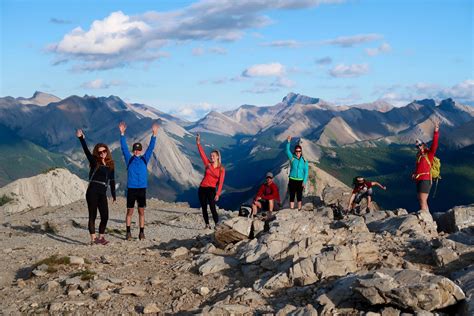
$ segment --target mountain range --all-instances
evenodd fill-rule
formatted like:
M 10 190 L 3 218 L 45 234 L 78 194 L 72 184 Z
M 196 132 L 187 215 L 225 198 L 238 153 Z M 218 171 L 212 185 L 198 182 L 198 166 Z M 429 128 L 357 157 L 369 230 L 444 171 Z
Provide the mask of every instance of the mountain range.
M 306 188 L 308 196 L 317 195 L 324 185 L 348 185 L 355 172 L 372 177 L 387 177 L 386 181 L 392 181 L 394 174 L 408 173 L 414 163 L 414 141 L 419 138 L 427 142 L 431 141 L 434 119 L 441 122 L 440 155 L 454 159 L 459 150 L 468 162 L 474 162 L 469 150 L 474 143 L 474 108 L 460 104 L 451 99 L 436 101 L 431 99 L 415 100 L 403 107 L 395 107 L 382 101 L 357 105 L 336 105 L 321 99 L 290 93 L 277 104 L 270 106 L 243 105 L 234 110 L 221 113 L 213 111 L 196 122 L 189 122 L 144 104 L 125 102 L 118 97 L 72 96 L 62 99 L 50 94 L 35 92 L 31 98 L 0 97 L 0 149 L 2 164 L 0 168 L 0 185 L 4 185 L 18 178 L 35 175 L 48 167 L 65 167 L 85 178 L 87 173 L 87 164 L 75 135 L 75 128 L 83 128 L 90 148 L 98 141 L 108 143 L 117 161 L 117 181 L 121 192 L 126 182 L 125 167 L 121 156 L 117 125 L 124 120 L 128 126 L 126 135 L 129 145 L 140 140 L 146 148 L 150 137 L 152 123 L 157 120 L 161 127 L 150 168 L 150 195 L 167 200 L 196 202 L 196 188 L 199 184 L 203 168 L 195 146 L 195 133 L 200 132 L 206 150 L 220 148 L 227 173 L 221 205 L 232 209 L 252 197 L 267 170 L 276 173 L 282 193 L 286 192 L 287 159 L 283 152 L 285 139 L 290 135 L 303 144 L 305 156 L 310 162 L 314 181 Z M 356 161 L 340 159 L 349 153 L 364 154 L 374 165 L 360 164 Z M 406 152 L 406 165 L 399 165 L 399 161 L 387 159 L 399 151 Z M 384 152 L 388 162 L 377 165 L 372 155 L 377 155 Z M 474 184 L 473 167 L 467 167 L 467 180 Z M 324 182 L 315 176 L 325 171 Z M 455 170 L 456 166 L 447 161 L 448 170 Z M 340 174 L 345 167 L 347 174 Z M 12 154 L 10 148 L 18 148 Z M 466 200 L 470 199 L 468 190 Z

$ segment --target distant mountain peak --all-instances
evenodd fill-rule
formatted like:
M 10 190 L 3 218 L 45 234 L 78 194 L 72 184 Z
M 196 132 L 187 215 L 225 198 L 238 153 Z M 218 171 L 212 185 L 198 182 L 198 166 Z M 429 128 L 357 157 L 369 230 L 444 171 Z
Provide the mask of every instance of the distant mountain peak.
M 288 105 L 299 104 L 316 104 L 320 102 L 320 98 L 314 98 L 307 96 L 291 92 L 281 100 L 283 101 L 281 102 L 288 104 Z
M 54 95 L 39 91 L 35 91 L 32 97 L 30 98 L 18 98 L 19 102 L 23 104 L 33 104 L 41 106 L 45 106 L 48 104 L 53 102 L 57 102 L 61 100 L 60 98 Z
M 434 99 L 424 99 L 420 100 L 414 100 L 413 104 L 414 103 L 415 103 L 425 106 L 435 107 L 436 105 L 436 103 Z
M 439 105 L 439 108 L 443 110 L 449 111 L 453 110 L 457 108 L 456 105 L 455 101 L 450 98 L 447 99 L 443 100 L 442 100 Z

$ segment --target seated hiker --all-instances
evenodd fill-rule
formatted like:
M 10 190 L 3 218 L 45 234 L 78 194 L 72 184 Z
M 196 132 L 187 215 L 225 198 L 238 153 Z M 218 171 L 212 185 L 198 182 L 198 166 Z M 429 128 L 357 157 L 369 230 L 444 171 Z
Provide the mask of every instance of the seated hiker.
M 386 190 L 386 187 L 377 182 L 366 181 L 363 177 L 359 176 L 353 179 L 353 190 L 349 201 L 348 208 L 349 211 L 354 209 L 358 203 L 359 204 L 365 197 L 367 200 L 367 211 L 370 212 L 371 208 L 372 196 L 373 192 L 372 188 L 374 185 Z
M 258 209 L 264 210 L 268 212 L 267 218 L 271 218 L 276 205 L 274 203 L 280 203 L 280 198 L 278 186 L 273 182 L 273 175 L 270 171 L 266 175 L 266 181 L 261 185 L 253 202 L 252 207 L 252 216 L 256 216 Z

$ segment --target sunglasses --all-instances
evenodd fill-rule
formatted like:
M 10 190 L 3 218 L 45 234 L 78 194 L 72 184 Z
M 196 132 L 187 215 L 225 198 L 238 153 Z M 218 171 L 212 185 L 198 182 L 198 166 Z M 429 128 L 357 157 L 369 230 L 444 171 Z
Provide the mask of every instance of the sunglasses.
M 108 153 L 107 152 L 106 150 L 100 150 L 102 151 L 98 151 L 99 156 L 100 155 L 104 153 Z
M 416 145 L 417 148 L 421 148 L 423 145 L 424 144 L 420 144 Z
M 301 153 L 303 151 L 299 150 L 294 151 L 297 153 Z

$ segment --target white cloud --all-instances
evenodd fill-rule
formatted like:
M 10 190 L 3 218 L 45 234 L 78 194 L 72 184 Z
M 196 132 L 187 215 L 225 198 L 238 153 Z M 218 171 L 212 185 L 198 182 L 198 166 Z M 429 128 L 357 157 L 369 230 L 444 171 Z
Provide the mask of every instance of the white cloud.
M 358 44 L 366 43 L 375 41 L 379 40 L 383 38 L 383 36 L 379 34 L 372 33 L 370 34 L 361 34 L 350 36 L 344 36 L 333 39 L 326 40 L 321 42 L 321 44 L 338 46 L 346 48 L 348 47 L 352 47 Z
M 358 77 L 368 73 L 369 72 L 369 68 L 368 64 L 353 64 L 351 65 L 339 64 L 332 68 L 329 72 L 329 73 L 332 77 L 343 78 L 347 78 Z
M 283 75 L 285 72 L 285 68 L 282 64 L 278 63 L 269 63 L 267 64 L 257 64 L 252 66 L 248 68 L 242 72 L 242 76 L 247 77 L 263 77 L 274 76 L 278 77 Z
M 113 86 L 118 86 L 123 85 L 123 82 L 121 81 L 116 80 L 108 81 L 107 82 L 102 79 L 98 79 L 92 80 L 81 84 L 81 88 L 88 89 L 107 89 Z
M 375 56 L 380 54 L 390 52 L 392 48 L 391 47 L 388 43 L 384 42 L 379 47 L 375 48 L 367 48 L 366 51 L 367 55 L 371 56 Z
M 227 50 L 225 48 L 219 47 L 213 47 L 206 49 L 205 49 L 201 47 L 196 47 L 198 48 L 193 48 L 192 53 L 195 56 L 201 56 L 207 53 L 210 53 L 219 55 L 223 55 L 227 54 Z
M 179 107 L 175 110 L 170 111 L 170 114 L 174 115 L 187 120 L 191 121 L 195 121 L 201 118 L 210 112 L 218 109 L 218 107 L 209 103 L 205 102 L 201 102 L 201 103 L 183 106 Z
M 271 86 L 278 87 L 286 88 L 290 88 L 295 86 L 295 82 L 287 78 L 281 77 L 280 77 L 272 83 L 271 82 Z
M 49 46 L 49 50 L 57 55 L 55 59 L 61 61 L 72 61 L 78 63 L 73 69 L 81 71 L 101 70 L 122 67 L 135 62 L 151 62 L 167 55 L 160 51 L 164 45 L 175 42 L 180 42 L 192 40 L 203 41 L 235 41 L 242 38 L 245 30 L 263 28 L 273 22 L 263 13 L 266 11 L 288 9 L 302 9 L 317 6 L 321 4 L 343 2 L 339 0 L 262 0 L 256 1 L 252 0 L 232 1 L 202 0 L 181 9 L 161 12 L 152 11 L 132 16 L 127 15 L 120 11 L 113 12 L 102 20 L 95 20 L 87 30 L 78 27 L 66 34 L 59 42 Z M 214 53 L 223 53 L 223 50 L 215 51 Z
M 262 42 L 261 46 L 275 47 L 279 47 L 296 48 L 302 46 L 302 43 L 298 42 L 294 40 L 279 40 L 275 41 L 263 43 Z

